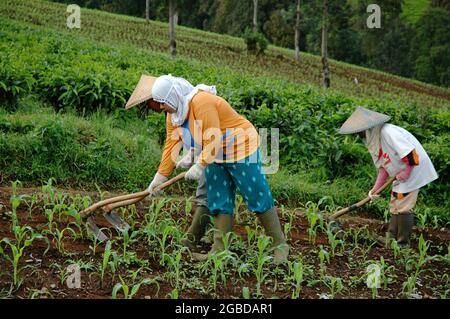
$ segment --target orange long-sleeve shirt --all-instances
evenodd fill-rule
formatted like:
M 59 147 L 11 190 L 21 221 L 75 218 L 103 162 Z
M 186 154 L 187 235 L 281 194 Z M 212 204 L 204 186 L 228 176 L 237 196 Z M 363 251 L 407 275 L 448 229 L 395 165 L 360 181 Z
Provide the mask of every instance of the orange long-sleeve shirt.
M 199 156 L 199 161 L 204 165 L 214 162 L 236 162 L 250 155 L 257 150 L 259 143 L 259 137 L 257 132 L 253 125 L 246 119 L 235 111 L 225 99 L 203 91 L 201 91 L 194 96 L 189 105 L 189 111 L 187 117 L 187 123 L 181 127 L 173 127 L 171 120 L 171 113 L 166 116 L 166 138 L 161 161 L 158 171 L 161 175 L 168 176 L 172 173 L 175 166 L 176 157 L 178 156 L 183 144 L 182 141 L 190 136 L 196 143 L 201 146 L 202 151 Z

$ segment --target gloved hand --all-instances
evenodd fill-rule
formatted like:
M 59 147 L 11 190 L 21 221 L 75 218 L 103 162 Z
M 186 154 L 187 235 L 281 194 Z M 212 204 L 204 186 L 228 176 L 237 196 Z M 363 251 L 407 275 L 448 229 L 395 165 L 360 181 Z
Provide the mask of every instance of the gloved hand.
M 191 167 L 193 163 L 194 157 L 194 150 L 192 147 L 187 153 L 185 156 L 183 156 L 181 160 L 176 164 L 176 168 L 184 168 L 186 169 Z
M 168 179 L 167 177 L 157 172 L 154 177 L 147 189 L 150 193 L 151 196 L 152 194 L 154 189 L 158 186 L 167 181 Z
M 370 201 L 372 201 L 377 199 L 381 196 L 373 193 L 375 193 L 375 191 L 373 189 L 368 192 L 368 196 L 370 199 Z
M 396 179 L 401 182 L 405 182 L 409 177 L 413 168 L 413 166 L 407 165 L 406 168 L 396 175 Z
M 198 163 L 197 163 L 191 167 L 187 172 L 185 176 L 185 179 L 192 180 L 198 180 L 203 172 L 203 171 L 205 167 L 202 165 Z
M 386 181 L 389 175 L 388 174 L 386 170 L 382 167 L 379 168 L 379 169 L 377 178 L 373 187 L 369 192 L 368 195 L 369 196 L 371 201 L 376 199 L 380 196 L 378 195 L 373 194 L 381 188 L 381 187 Z

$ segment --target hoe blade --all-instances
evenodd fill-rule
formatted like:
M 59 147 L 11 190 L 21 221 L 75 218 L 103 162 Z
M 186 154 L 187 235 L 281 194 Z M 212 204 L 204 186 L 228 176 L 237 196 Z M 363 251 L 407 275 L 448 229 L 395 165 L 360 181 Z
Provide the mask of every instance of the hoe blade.
M 97 239 L 100 242 L 102 242 L 108 239 L 108 238 L 100 229 L 95 223 L 92 217 L 88 217 L 90 218 L 87 218 L 86 223 L 88 227 L 88 228 Z
M 111 224 L 119 231 L 126 231 L 130 228 L 129 224 L 120 217 L 115 211 L 111 211 L 110 213 L 106 213 L 103 215 L 107 221 Z

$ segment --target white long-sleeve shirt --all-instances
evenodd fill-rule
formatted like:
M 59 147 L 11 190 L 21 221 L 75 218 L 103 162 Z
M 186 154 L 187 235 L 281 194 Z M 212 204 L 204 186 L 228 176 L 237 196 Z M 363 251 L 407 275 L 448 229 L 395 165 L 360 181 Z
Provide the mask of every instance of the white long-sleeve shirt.
M 392 190 L 399 193 L 407 193 L 418 189 L 424 186 L 438 178 L 437 173 L 428 155 L 418 140 L 413 135 L 403 128 L 390 124 L 384 124 L 381 130 L 381 140 L 378 161 L 386 170 L 390 176 L 394 176 L 406 167 L 402 159 L 415 149 L 418 156 L 419 165 L 414 166 L 409 177 L 405 182 L 395 181 Z

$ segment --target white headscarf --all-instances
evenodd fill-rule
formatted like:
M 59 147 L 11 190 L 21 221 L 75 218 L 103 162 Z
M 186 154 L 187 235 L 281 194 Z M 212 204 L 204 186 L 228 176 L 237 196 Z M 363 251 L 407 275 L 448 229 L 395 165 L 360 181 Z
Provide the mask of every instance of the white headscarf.
M 202 90 L 210 93 L 216 95 L 217 93 L 215 86 L 208 86 L 204 84 L 200 84 L 194 87 L 193 85 L 186 80 L 180 77 L 173 77 L 171 74 L 160 76 L 155 82 L 152 89 L 152 96 L 154 100 L 160 103 L 165 103 L 172 107 L 176 112 L 172 114 L 172 124 L 175 126 L 181 126 L 184 122 L 186 120 L 189 109 L 189 104 L 192 99 L 199 90 Z
M 383 123 L 365 131 L 366 133 L 366 138 L 364 139 L 364 143 L 365 143 L 368 149 L 374 163 L 377 168 L 380 168 L 381 164 L 381 161 L 379 161 L 379 152 L 381 144 L 381 130 L 384 124 L 385 123 Z

